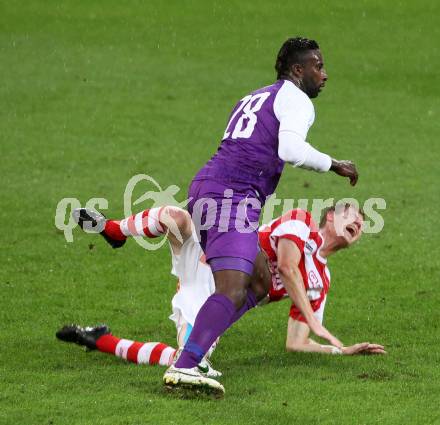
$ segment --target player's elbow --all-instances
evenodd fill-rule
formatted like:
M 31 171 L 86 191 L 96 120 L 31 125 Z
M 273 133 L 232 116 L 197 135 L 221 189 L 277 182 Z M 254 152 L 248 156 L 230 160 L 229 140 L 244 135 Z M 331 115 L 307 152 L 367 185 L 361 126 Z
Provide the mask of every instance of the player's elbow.
M 278 272 L 281 278 L 291 277 L 291 267 L 287 266 L 289 265 L 279 264 L 278 267 Z
M 280 159 L 284 161 L 289 163 L 295 167 L 300 167 L 305 161 L 307 157 L 308 149 L 309 145 L 297 134 L 293 132 L 289 131 L 281 131 L 279 134 L 279 138 L 278 155 Z
M 294 279 L 295 279 L 297 275 L 297 271 L 295 267 L 291 264 L 282 262 L 278 264 L 278 271 L 281 278 Z
M 302 152 L 297 152 L 293 153 L 290 149 L 284 149 L 280 148 L 278 151 L 278 155 L 280 159 L 291 164 L 291 165 L 295 167 L 299 167 L 304 163 L 306 159 L 305 155 L 302 154 Z

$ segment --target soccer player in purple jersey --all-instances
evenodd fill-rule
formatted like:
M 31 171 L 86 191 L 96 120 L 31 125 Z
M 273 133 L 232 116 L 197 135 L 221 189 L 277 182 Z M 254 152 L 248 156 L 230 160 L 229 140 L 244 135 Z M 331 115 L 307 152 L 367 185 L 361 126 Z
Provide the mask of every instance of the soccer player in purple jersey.
M 277 81 L 271 85 L 257 90 L 241 99 L 232 112 L 218 151 L 197 174 L 190 185 L 188 209 L 198 230 L 202 247 L 214 275 L 216 290 L 207 300 L 198 313 L 189 339 L 174 365 L 170 366 L 164 376 L 164 383 L 169 386 L 205 387 L 215 392 L 225 392 L 221 384 L 200 374 L 197 365 L 216 339 L 247 311 L 255 306 L 257 302 L 255 295 L 249 287 L 254 261 L 258 252 L 258 223 L 261 210 L 267 197 L 274 192 L 286 162 L 294 166 L 321 172 L 332 171 L 339 175 L 349 178 L 352 185 L 356 184 L 358 176 L 354 163 L 347 161 L 338 161 L 312 147 L 306 140 L 307 133 L 314 120 L 314 108 L 310 99 L 318 96 L 327 79 L 322 56 L 316 41 L 303 38 L 290 38 L 282 45 L 276 60 Z M 308 323 L 311 330 L 337 347 L 342 347 L 341 342 L 329 332 L 317 320 Z

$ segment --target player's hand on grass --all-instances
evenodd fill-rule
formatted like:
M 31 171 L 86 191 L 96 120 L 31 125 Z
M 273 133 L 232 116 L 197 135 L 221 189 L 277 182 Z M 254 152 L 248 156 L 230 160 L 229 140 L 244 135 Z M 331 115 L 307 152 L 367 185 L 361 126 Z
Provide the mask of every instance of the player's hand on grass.
M 343 177 L 348 177 L 352 186 L 356 185 L 358 178 L 358 173 L 355 165 L 352 161 L 342 160 L 338 160 L 332 159 L 332 164 L 330 170 L 334 171 L 337 174 Z
M 323 326 L 321 324 L 318 320 L 312 320 L 314 321 L 308 323 L 309 326 L 311 331 L 317 336 L 326 340 L 332 345 L 341 349 L 343 348 L 343 345 L 341 341 L 340 341 L 334 336 Z
M 342 354 L 345 355 L 372 354 L 386 354 L 386 351 L 385 351 L 383 346 L 378 344 L 371 344 L 367 342 L 363 342 L 365 343 L 360 343 L 352 345 L 353 346 L 343 347 L 342 350 Z
M 362 353 L 365 354 L 387 354 L 387 353 L 382 345 L 378 344 L 369 344 L 368 348 Z

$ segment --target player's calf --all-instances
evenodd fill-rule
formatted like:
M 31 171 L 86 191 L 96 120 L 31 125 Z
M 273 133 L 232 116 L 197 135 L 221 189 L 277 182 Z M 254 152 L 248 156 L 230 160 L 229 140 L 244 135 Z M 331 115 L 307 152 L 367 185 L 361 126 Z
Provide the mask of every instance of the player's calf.
M 90 350 L 96 350 L 116 356 L 133 363 L 155 365 L 168 366 L 173 362 L 176 352 L 174 348 L 159 342 L 141 342 L 115 337 L 111 332 L 107 325 L 102 325 L 95 327 L 82 327 L 76 324 L 66 325 L 56 332 L 56 336 L 59 340 L 76 344 L 87 348 Z
M 150 238 L 160 237 L 167 232 L 168 225 L 161 221 L 162 209 L 171 207 L 162 207 L 160 208 L 153 208 L 145 210 L 121 220 L 109 220 L 102 214 L 96 211 L 85 208 L 80 208 L 73 211 L 72 215 L 74 219 L 80 226 L 83 230 L 94 233 L 100 233 L 113 248 L 119 248 L 125 244 L 127 237 L 132 236 L 138 236 Z

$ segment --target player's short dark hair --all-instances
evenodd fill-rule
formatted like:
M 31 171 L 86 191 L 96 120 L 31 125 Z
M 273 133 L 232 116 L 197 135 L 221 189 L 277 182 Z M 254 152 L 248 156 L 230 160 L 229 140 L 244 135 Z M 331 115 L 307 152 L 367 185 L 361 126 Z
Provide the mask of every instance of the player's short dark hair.
M 324 209 L 322 213 L 319 225 L 320 228 L 323 228 L 327 222 L 327 214 L 332 211 L 334 212 L 336 209 L 336 205 L 334 205 Z M 344 204 L 344 211 L 349 208 L 352 207 L 358 210 L 359 213 L 361 214 L 362 218 L 365 218 L 365 214 L 363 210 L 355 205 L 348 202 Z
M 290 38 L 284 42 L 277 56 L 275 67 L 277 74 L 278 79 L 288 75 L 289 70 L 291 66 L 298 63 L 302 63 L 303 53 L 312 50 L 320 49 L 318 44 L 315 40 L 299 37 Z

